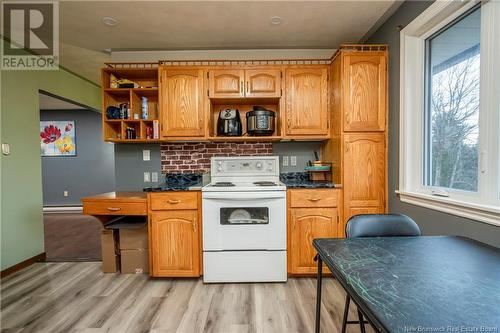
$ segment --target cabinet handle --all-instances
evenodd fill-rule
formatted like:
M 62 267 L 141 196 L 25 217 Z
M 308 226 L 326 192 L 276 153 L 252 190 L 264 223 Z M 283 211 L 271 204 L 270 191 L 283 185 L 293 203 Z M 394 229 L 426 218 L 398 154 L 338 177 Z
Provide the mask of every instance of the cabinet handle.
M 197 230 L 197 221 L 194 221 L 193 224 L 193 230 L 196 234 Z
M 180 203 L 180 200 L 171 200 L 171 199 L 167 201 L 169 204 L 176 204 Z
M 244 92 L 244 84 L 242 80 L 240 83 L 240 93 L 243 94 Z
M 246 84 L 246 92 L 249 93 L 249 81 L 247 81 Z
M 110 211 L 119 211 L 123 208 L 115 207 L 108 207 L 106 208 Z
M 312 202 L 316 202 L 321 200 L 321 198 L 308 198 L 307 200 L 311 201 Z

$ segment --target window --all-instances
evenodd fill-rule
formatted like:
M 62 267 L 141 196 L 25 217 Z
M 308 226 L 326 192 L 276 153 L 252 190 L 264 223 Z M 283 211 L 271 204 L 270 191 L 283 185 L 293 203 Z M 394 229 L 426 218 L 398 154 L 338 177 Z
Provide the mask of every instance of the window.
M 471 12 L 458 19 L 448 26 L 426 39 L 425 61 L 426 65 L 425 92 L 425 152 L 424 167 L 425 185 L 444 188 L 477 192 L 478 188 L 479 109 L 480 103 L 479 89 L 480 85 L 480 8 L 476 8 Z
M 401 31 L 400 169 L 399 194 L 402 201 L 493 224 L 500 225 L 500 64 L 500 11 L 500 2 L 441 1 L 434 3 L 418 17 Z

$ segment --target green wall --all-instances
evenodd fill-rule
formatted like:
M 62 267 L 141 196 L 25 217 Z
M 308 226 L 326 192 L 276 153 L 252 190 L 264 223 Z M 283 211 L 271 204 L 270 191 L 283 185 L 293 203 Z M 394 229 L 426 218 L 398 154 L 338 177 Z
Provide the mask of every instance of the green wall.
M 99 87 L 79 77 L 61 69 L 56 71 L 1 71 L 1 128 L 0 132 L 1 142 L 10 144 L 11 154 L 7 156 L 2 155 L 0 163 L 1 175 L 1 191 L 0 202 L 1 218 L 0 222 L 1 242 L 1 270 L 10 267 L 22 261 L 44 252 L 44 238 L 43 231 L 41 162 L 39 136 L 39 89 L 100 110 L 101 108 L 101 97 Z

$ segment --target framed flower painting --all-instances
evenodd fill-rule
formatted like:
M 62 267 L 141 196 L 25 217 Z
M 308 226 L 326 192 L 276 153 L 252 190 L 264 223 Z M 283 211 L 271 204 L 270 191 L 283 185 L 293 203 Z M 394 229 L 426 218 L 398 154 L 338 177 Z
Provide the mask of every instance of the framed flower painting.
M 74 121 L 40 121 L 40 132 L 41 154 L 43 156 L 76 156 L 76 141 Z

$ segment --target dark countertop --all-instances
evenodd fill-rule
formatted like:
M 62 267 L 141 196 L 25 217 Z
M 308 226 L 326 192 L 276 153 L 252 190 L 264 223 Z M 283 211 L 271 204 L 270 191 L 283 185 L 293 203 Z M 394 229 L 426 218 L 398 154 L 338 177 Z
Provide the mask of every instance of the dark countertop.
M 308 189 L 329 188 L 337 188 L 342 187 L 338 184 L 335 184 L 330 181 L 313 181 L 309 180 L 309 174 L 306 172 L 289 172 L 285 173 L 280 173 L 280 180 L 286 185 L 287 189 L 292 189 L 303 188 Z
M 203 186 L 208 184 L 208 180 L 204 182 L 201 174 L 190 173 L 182 174 L 176 173 L 166 174 L 166 180 L 164 184 L 157 186 L 148 187 L 143 190 L 147 192 L 184 191 L 200 191 Z M 309 174 L 306 172 L 288 172 L 280 174 L 280 179 L 288 189 L 306 189 L 337 188 L 341 188 L 341 184 L 336 184 L 330 181 L 313 181 L 309 180 Z
M 178 191 L 201 191 L 201 189 L 205 184 L 201 183 L 203 182 L 199 182 L 197 183 L 188 184 L 182 185 L 165 185 L 152 187 L 148 187 L 144 188 L 143 192 L 157 192 Z
M 286 185 L 287 189 L 309 189 L 328 188 L 337 188 L 341 187 L 341 186 L 332 182 L 314 181 L 307 181 L 293 182 L 289 181 L 283 183 Z
M 199 173 L 169 173 L 165 175 L 165 183 L 159 186 L 147 187 L 142 190 L 148 192 L 155 192 L 178 191 L 200 191 L 202 187 L 207 184 L 203 184 L 203 175 Z
M 422 236 L 420 237 L 392 237 L 337 239 L 314 239 L 313 244 L 324 262 L 343 286 L 360 306 L 366 314 L 382 332 L 418 332 L 420 327 L 422 332 L 480 332 L 483 326 L 485 332 L 497 332 L 500 328 L 500 249 L 464 237 L 442 236 Z M 323 297 L 329 297 L 326 292 Z

